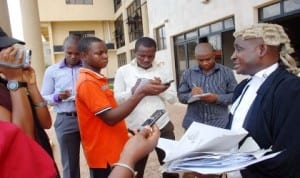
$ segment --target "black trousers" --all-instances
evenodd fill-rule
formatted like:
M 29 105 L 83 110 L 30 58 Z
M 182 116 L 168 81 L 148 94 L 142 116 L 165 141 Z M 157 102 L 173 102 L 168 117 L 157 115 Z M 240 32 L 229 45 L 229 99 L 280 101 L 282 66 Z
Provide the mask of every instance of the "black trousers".
M 107 164 L 107 168 L 92 168 L 88 169 L 90 170 L 90 177 L 93 178 L 107 178 L 109 175 L 111 171 L 111 167 L 108 165 Z

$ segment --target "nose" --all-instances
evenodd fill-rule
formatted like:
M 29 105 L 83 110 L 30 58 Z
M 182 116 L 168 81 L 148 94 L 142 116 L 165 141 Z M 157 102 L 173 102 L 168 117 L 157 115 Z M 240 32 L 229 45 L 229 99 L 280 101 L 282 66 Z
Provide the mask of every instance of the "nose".
M 106 53 L 104 53 L 102 54 L 103 58 L 107 59 L 108 58 L 108 54 Z
M 230 58 L 231 58 L 231 59 L 233 62 L 236 58 L 236 51 L 234 51 Z
M 75 53 L 72 53 L 71 56 L 72 59 L 78 58 L 79 54 Z
M 144 57 L 143 61 L 146 62 L 148 62 L 152 60 L 152 57 L 146 57 L 148 56 Z

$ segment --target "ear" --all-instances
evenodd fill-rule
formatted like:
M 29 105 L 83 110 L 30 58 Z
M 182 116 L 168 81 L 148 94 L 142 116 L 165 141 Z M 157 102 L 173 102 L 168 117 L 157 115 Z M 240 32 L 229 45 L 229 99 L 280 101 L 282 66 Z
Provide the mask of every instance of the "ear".
M 259 56 L 261 56 L 261 57 L 266 55 L 268 48 L 269 47 L 265 44 L 260 44 L 258 48 L 259 50 Z

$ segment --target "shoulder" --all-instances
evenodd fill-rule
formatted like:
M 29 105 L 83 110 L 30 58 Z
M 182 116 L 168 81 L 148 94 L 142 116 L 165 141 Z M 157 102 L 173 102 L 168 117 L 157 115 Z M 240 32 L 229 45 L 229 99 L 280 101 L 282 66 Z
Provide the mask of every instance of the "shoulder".
M 228 72 L 233 73 L 233 71 L 230 67 L 220 64 L 216 63 L 216 67 L 223 71 L 224 71 Z
M 125 71 L 127 72 L 127 70 L 131 70 L 130 69 L 135 67 L 130 63 L 128 64 L 126 64 L 122 66 L 117 69 L 117 72 L 120 71 L 118 72 L 122 71 L 120 72 Z
M 60 63 L 55 63 L 57 64 L 53 64 L 46 68 L 46 72 L 51 72 L 59 69 Z
M 275 81 L 278 80 L 278 88 L 286 91 L 292 91 L 299 92 L 300 90 L 300 78 L 297 76 L 286 71 L 287 72 L 283 72 L 278 79 L 275 79 Z
M 197 65 L 193 66 L 191 66 L 191 67 L 185 70 L 185 72 L 191 73 L 192 72 L 200 72 L 199 66 Z
M 107 82 L 107 78 L 105 76 L 101 75 L 98 74 L 88 69 L 82 68 L 79 70 L 79 74 L 77 80 L 78 85 L 84 83 L 82 82 L 97 83 L 105 83 Z

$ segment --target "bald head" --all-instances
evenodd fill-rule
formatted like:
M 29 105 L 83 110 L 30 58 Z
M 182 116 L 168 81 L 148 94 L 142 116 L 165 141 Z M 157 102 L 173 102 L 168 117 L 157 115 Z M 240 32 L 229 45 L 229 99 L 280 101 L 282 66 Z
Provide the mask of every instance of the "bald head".
M 215 57 L 213 47 L 208 43 L 199 43 L 195 48 L 195 57 L 197 61 L 199 66 L 203 72 L 207 73 L 211 71 L 213 68 L 215 64 Z
M 208 43 L 200 43 L 196 45 L 195 50 L 195 54 L 211 54 L 213 51 L 213 47 Z

